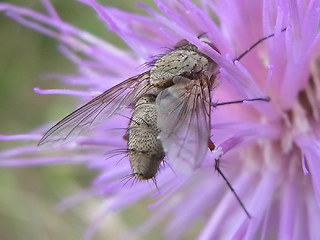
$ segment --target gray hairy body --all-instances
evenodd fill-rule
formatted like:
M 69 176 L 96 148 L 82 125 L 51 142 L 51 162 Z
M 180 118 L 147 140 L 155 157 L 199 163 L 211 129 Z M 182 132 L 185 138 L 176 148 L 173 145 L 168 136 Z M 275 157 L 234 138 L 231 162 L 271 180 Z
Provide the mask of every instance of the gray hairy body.
M 132 117 L 129 126 L 128 135 L 128 153 L 133 174 L 137 179 L 142 180 L 146 180 L 154 178 L 158 170 L 161 163 L 165 156 L 161 142 L 158 138 L 160 131 L 157 126 L 157 113 L 155 99 L 157 98 L 151 94 L 147 94 L 139 98 L 134 108 Z
M 145 94 L 137 100 L 129 126 L 128 153 L 133 174 L 137 179 L 144 180 L 154 178 L 165 155 L 163 148 L 163 144 L 160 140 L 159 136 L 160 132 L 158 119 L 159 109 L 159 105 L 156 101 L 157 95 L 161 95 L 161 101 L 165 102 L 169 101 L 168 106 L 170 106 L 170 99 L 173 99 L 173 105 L 183 101 L 183 96 L 188 96 L 179 90 L 171 87 L 178 83 L 184 86 L 183 91 L 189 92 L 187 88 L 192 87 L 199 82 L 199 78 L 213 74 L 211 70 L 217 65 L 209 58 L 200 52 L 197 47 L 192 44 L 188 43 L 187 44 L 176 46 L 175 49 L 159 58 L 154 64 L 150 71 L 150 84 L 153 88 L 152 94 Z M 174 111 L 171 113 L 175 116 L 180 114 Z M 167 89 L 166 94 L 162 91 Z M 182 96 L 182 100 L 178 99 Z

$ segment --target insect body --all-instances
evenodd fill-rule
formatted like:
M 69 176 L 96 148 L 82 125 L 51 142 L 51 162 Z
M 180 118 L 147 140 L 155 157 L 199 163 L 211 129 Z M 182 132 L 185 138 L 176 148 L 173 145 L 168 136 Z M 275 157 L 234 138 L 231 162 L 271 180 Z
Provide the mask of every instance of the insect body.
M 156 101 L 156 96 L 151 94 L 146 94 L 139 98 L 134 108 L 132 117 L 130 121 L 128 132 L 129 139 L 128 140 L 128 153 L 133 174 L 137 179 L 142 180 L 147 180 L 155 177 L 156 174 L 161 163 L 165 156 L 162 146 L 161 142 L 158 138 L 160 131 L 157 125 L 157 113 L 155 99 Z
M 220 104 L 211 104 L 211 90 L 218 71 L 218 66 L 212 59 L 200 52 L 196 46 L 183 40 L 183 44 L 179 43 L 174 50 L 164 55 L 154 62 L 150 70 L 126 80 L 106 91 L 72 113 L 53 126 L 40 140 L 39 146 L 49 146 L 67 142 L 90 129 L 99 122 L 104 122 L 110 117 L 120 112 L 131 104 L 136 103 L 129 127 L 128 152 L 133 173 L 137 179 L 146 180 L 154 177 L 164 156 L 167 155 L 174 165 L 194 167 L 202 161 L 208 149 L 208 142 L 210 142 L 211 120 L 211 108 Z M 235 192 L 232 188 L 231 189 L 250 219 L 249 214 Z M 239 60 L 255 46 L 263 40 L 260 40 L 247 51 L 235 60 Z M 217 169 L 227 182 L 231 186 L 222 173 L 216 164 Z M 250 99 L 267 101 L 269 99 Z M 243 101 L 235 101 L 227 103 L 238 103 Z M 273 34 L 263 39 L 264 40 L 273 36 Z
M 182 45 L 181 42 L 175 49 L 159 58 L 153 65 L 150 70 L 141 74 L 126 80 L 106 91 L 72 113 L 63 119 L 50 129 L 42 138 L 39 143 L 39 146 L 49 147 L 58 144 L 67 142 L 89 130 L 98 123 L 104 122 L 111 116 L 120 112 L 146 94 L 154 94 L 156 96 L 157 125 L 161 132 L 159 136 L 167 156 L 179 164 L 187 162 L 190 166 L 195 162 L 200 162 L 204 157 L 207 151 L 207 144 L 210 133 L 210 105 L 211 99 L 210 92 L 215 76 L 215 69 L 217 69 L 217 64 L 207 56 L 200 52 L 196 46 L 185 41 Z

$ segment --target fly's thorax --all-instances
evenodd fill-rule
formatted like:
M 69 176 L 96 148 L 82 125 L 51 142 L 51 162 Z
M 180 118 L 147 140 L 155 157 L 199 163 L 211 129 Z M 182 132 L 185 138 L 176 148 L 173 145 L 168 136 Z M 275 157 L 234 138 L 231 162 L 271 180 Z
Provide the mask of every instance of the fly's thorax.
M 128 153 L 132 170 L 135 177 L 141 180 L 145 180 L 153 178 L 155 176 L 162 161 L 165 156 L 162 146 L 161 142 L 158 138 L 160 131 L 157 126 L 157 113 L 155 101 L 155 96 L 150 94 L 146 94 L 140 98 L 137 102 L 135 107 L 133 113 L 129 126 L 128 135 L 129 135 L 128 144 Z
M 154 66 L 150 69 L 150 84 L 155 87 L 160 88 L 165 88 L 173 85 L 173 78 L 177 76 L 182 76 L 193 79 L 195 74 L 200 72 L 207 71 L 212 68 L 211 65 L 215 63 L 208 57 L 200 52 L 197 47 L 191 44 L 186 45 L 178 48 L 167 54 L 163 56 L 155 62 Z

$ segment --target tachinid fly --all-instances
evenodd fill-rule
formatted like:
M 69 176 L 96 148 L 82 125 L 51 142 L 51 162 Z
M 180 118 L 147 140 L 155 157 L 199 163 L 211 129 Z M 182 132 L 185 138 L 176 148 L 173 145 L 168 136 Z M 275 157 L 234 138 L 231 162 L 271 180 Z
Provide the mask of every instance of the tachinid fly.
M 148 71 L 126 80 L 106 91 L 72 113 L 53 126 L 42 138 L 38 145 L 42 147 L 48 147 L 67 142 L 93 128 L 96 124 L 107 121 L 112 116 L 119 113 L 126 108 L 136 102 L 143 96 L 147 94 L 152 94 L 156 96 L 157 124 L 160 131 L 159 138 L 162 144 L 167 157 L 174 160 L 178 165 L 186 162 L 198 164 L 204 157 L 207 151 L 207 144 L 210 136 L 211 88 L 218 72 L 217 64 L 208 57 L 199 51 L 197 47 L 183 40 L 170 52 L 159 58 Z
M 65 143 L 93 128 L 96 124 L 107 121 L 111 116 L 119 113 L 134 103 L 135 105 L 128 131 L 128 153 L 133 173 L 136 178 L 140 180 L 154 179 L 165 154 L 173 165 L 180 166 L 188 165 L 194 167 L 200 164 L 208 150 L 208 142 L 210 142 L 211 122 L 211 108 L 220 105 L 243 102 L 239 101 L 217 104 L 211 104 L 211 92 L 214 82 L 219 71 L 218 65 L 206 55 L 200 52 L 196 46 L 182 39 L 173 50 L 156 60 L 150 70 L 126 80 L 106 91 L 72 113 L 60 121 L 44 134 L 40 141 L 39 146 L 49 147 L 58 144 Z M 215 167 L 224 178 L 250 219 L 249 214 L 231 186 L 218 167 L 218 159 Z M 260 42 L 274 36 L 273 34 L 260 40 L 235 60 L 239 60 Z M 268 101 L 268 98 L 248 99 L 251 100 L 259 100 Z

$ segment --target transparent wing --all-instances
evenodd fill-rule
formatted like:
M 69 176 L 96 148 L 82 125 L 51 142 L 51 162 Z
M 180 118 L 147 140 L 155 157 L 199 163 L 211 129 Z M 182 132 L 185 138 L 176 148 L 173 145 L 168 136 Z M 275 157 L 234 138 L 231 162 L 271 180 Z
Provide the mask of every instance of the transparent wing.
M 156 100 L 158 112 L 158 126 L 161 131 L 159 136 L 165 151 L 171 163 L 175 165 L 179 169 L 183 171 L 187 171 L 198 166 L 205 156 L 208 148 L 208 143 L 210 135 L 210 106 L 211 100 L 209 78 L 205 75 L 201 75 L 198 79 L 192 80 L 181 77 L 176 77 L 174 80 L 175 84 L 172 86 L 164 90 L 158 95 Z
M 151 87 L 149 83 L 149 72 L 147 72 L 128 79 L 106 91 L 72 113 L 64 118 L 46 132 L 39 142 L 39 147 L 50 147 L 67 142 L 89 130 L 91 128 L 97 124 L 104 122 L 111 116 L 125 108 L 149 90 Z

